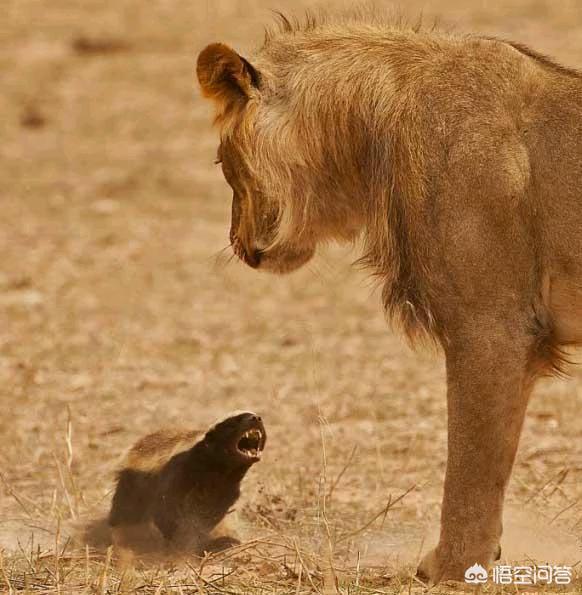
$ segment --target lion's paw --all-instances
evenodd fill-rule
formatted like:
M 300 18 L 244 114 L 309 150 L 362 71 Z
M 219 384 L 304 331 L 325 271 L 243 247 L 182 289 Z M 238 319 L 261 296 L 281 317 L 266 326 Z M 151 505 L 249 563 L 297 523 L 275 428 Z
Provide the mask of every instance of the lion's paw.
M 492 553 L 468 555 L 459 555 L 459 553 L 448 550 L 439 546 L 428 553 L 423 559 L 419 565 L 417 571 L 417 577 L 431 585 L 450 580 L 462 582 L 466 581 L 466 573 L 475 565 L 482 567 L 484 571 L 490 567 L 494 562 L 500 559 L 501 555 L 501 548 L 498 544 Z

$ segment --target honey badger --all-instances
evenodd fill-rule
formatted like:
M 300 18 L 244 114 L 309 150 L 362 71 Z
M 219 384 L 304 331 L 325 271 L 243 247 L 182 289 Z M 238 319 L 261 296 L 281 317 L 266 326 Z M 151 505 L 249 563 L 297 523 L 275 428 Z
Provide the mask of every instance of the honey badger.
M 260 460 L 266 441 L 266 432 L 261 418 L 250 411 L 231 415 L 213 426 L 205 434 L 187 430 L 162 430 L 145 436 L 131 448 L 119 473 L 108 520 L 114 545 L 131 549 L 143 546 L 144 533 L 159 530 L 166 545 L 200 554 L 206 551 L 217 551 L 238 543 L 238 539 L 228 534 L 222 522 L 225 516 L 240 495 L 240 483 L 251 466 Z M 138 540 L 143 544 L 136 546 Z

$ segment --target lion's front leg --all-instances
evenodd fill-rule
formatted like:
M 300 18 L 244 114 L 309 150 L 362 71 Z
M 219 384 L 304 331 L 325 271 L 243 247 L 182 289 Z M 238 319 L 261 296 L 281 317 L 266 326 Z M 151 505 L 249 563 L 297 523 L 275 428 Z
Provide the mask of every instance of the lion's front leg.
M 515 321 L 483 319 L 471 321 L 469 327 L 456 332 L 446 346 L 448 394 L 448 454 L 439 545 L 427 555 L 419 567 L 419 574 L 434 583 L 444 580 L 463 580 L 465 570 L 477 563 L 487 568 L 499 557 L 504 495 L 513 464 L 533 378 L 528 369 L 532 352 L 531 337 L 526 331 L 515 336 Z

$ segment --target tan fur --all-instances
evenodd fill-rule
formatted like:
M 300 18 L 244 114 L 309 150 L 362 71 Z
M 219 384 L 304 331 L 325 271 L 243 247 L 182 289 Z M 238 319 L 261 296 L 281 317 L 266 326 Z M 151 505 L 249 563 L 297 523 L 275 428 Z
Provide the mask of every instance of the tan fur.
M 244 107 L 248 99 L 253 96 L 252 85 L 252 76 L 244 59 L 234 53 L 225 44 L 211 44 L 199 55 L 197 73 L 206 96 L 214 100 L 219 108 L 215 122 L 224 124 L 227 118 L 235 118 Z
M 225 420 L 247 412 L 244 410 L 233 410 L 215 420 L 208 430 L 194 430 L 178 427 L 166 427 L 145 436 L 136 442 L 127 453 L 119 468 L 145 472 L 156 472 L 176 454 L 189 449 L 202 439 L 206 433 Z
M 386 311 L 400 319 L 408 335 L 426 334 L 441 344 L 447 361 L 449 444 L 439 546 L 421 564 L 421 573 L 434 582 L 447 578 L 462 579 L 465 568 L 475 563 L 491 565 L 499 550 L 503 501 L 531 389 L 539 376 L 563 368 L 563 346 L 582 343 L 582 167 L 582 75 L 518 43 L 466 35 L 453 35 L 403 26 L 374 15 L 359 14 L 294 22 L 284 18 L 250 61 L 258 76 L 244 103 L 220 122 L 222 170 L 234 193 L 231 238 L 235 252 L 254 268 L 281 273 L 296 269 L 312 257 L 318 243 L 361 239 L 363 255 L 360 261 L 381 280 Z M 199 63 L 199 79 L 205 94 L 215 98 L 219 113 L 230 112 Z
M 204 432 L 175 428 L 165 428 L 148 435 L 138 441 L 129 451 L 123 464 L 122 468 L 145 472 L 156 472 L 176 454 L 190 448 L 204 436 Z

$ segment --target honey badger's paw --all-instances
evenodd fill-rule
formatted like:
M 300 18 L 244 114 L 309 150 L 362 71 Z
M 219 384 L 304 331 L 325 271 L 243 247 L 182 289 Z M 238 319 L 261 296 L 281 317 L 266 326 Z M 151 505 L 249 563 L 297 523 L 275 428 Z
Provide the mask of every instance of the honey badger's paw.
M 221 536 L 214 539 L 210 540 L 205 543 L 203 548 L 205 553 L 217 553 L 239 545 L 241 544 L 241 541 L 237 538 L 233 536 L 228 536 L 224 535 L 226 536 Z
M 490 552 L 487 551 L 479 554 L 475 551 L 468 553 L 461 551 L 462 548 L 453 548 L 449 549 L 439 546 L 428 553 L 423 559 L 419 565 L 417 571 L 417 577 L 430 585 L 434 585 L 440 582 L 450 580 L 462 582 L 466 582 L 466 571 L 476 564 L 483 567 L 485 569 L 489 569 L 495 561 L 499 560 L 501 555 L 501 549 L 499 545 Z

